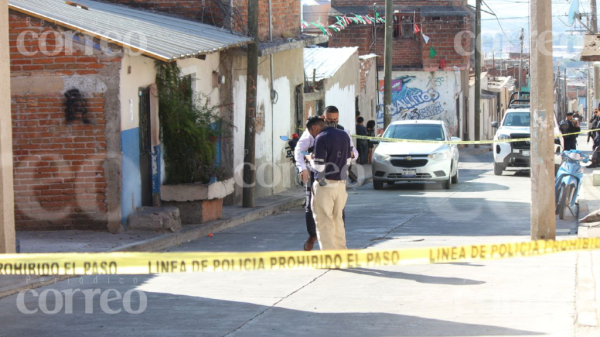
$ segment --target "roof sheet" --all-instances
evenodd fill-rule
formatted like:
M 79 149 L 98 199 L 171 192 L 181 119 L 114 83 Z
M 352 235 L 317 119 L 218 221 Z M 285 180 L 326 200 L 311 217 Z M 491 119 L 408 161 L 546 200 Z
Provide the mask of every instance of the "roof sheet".
M 252 39 L 244 35 L 232 33 L 227 30 L 205 24 L 129 8 L 124 6 L 109 4 L 87 0 L 74 0 L 83 7 L 69 5 L 64 0 L 9 0 L 9 8 L 73 30 L 88 34 L 119 45 L 137 50 L 148 56 L 165 61 L 194 57 L 205 54 L 213 53 L 231 47 L 252 43 Z
M 318 81 L 325 79 L 331 78 L 351 56 L 357 53 L 358 47 L 347 47 L 343 48 L 304 48 L 304 70 L 307 77 L 312 81 L 314 70 L 316 70 L 315 80 Z

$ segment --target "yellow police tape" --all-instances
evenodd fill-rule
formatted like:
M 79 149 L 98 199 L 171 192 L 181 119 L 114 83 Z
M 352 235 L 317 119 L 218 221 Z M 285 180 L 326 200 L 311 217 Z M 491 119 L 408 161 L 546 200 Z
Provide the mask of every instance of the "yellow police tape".
M 401 139 L 375 137 L 355 135 L 351 135 L 352 138 L 370 140 L 375 140 L 385 142 L 415 143 L 443 144 L 454 145 L 464 145 L 483 144 L 506 143 L 516 142 L 531 141 L 531 138 L 516 138 L 502 139 L 492 140 L 470 141 L 433 141 L 423 140 Z M 555 135 L 555 137 L 561 137 L 572 135 L 583 134 L 596 131 L 600 131 L 600 129 L 593 129 L 579 132 Z M 299 128 L 300 131 L 304 131 L 306 129 Z
M 593 250 L 600 249 L 600 238 L 581 238 L 556 241 L 537 241 L 489 244 L 480 244 L 451 247 L 411 248 L 392 250 L 368 250 L 322 251 L 307 252 L 301 251 L 232 253 L 204 252 L 185 252 L 153 253 L 133 252 L 111 253 L 65 253 L 0 255 L 0 275 L 102 275 L 106 274 L 121 275 L 177 273 L 196 273 L 230 271 L 286 270 L 372 267 L 459 262 L 469 262 L 545 255 L 562 252 Z

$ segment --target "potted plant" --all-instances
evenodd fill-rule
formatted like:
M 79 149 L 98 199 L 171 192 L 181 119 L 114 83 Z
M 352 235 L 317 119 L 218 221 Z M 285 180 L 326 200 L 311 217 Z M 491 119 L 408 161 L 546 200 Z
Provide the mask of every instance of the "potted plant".
M 223 134 L 225 122 L 218 116 L 217 107 L 211 105 L 209 98 L 201 101 L 194 96 L 191 84 L 191 77 L 182 76 L 180 68 L 174 63 L 157 62 L 157 83 L 159 99 L 159 115 L 166 173 L 166 183 L 161 186 L 161 199 L 164 205 L 179 207 L 182 224 L 198 224 L 221 218 L 223 199 L 234 191 L 234 178 L 227 179 L 222 168 L 216 164 L 217 150 L 217 143 Z

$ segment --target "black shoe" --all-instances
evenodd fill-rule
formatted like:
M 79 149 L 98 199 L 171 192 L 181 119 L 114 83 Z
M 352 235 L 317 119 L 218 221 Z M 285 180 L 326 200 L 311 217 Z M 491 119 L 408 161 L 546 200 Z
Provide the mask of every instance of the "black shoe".
M 304 246 L 304 250 L 306 251 L 310 251 L 313 249 L 315 242 L 316 244 L 317 238 L 318 237 L 309 237 L 305 243 Z

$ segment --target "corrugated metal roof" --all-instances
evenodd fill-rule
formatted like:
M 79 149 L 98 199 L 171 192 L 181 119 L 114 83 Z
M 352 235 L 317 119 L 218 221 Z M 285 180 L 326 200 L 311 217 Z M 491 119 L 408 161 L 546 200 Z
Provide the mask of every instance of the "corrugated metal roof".
M 231 33 L 230 31 L 209 25 L 129 8 L 124 6 L 115 5 L 86 0 L 74 0 L 78 4 L 87 7 L 87 9 L 69 5 L 62 0 L 9 0 L 9 8 L 29 15 L 43 19 L 49 22 L 91 35 L 116 44 L 138 50 L 148 56 L 165 61 L 194 57 L 205 54 L 213 53 L 231 47 L 252 43 L 252 39 L 244 35 Z
M 346 47 L 344 48 L 305 48 L 303 53 L 304 55 L 304 70 L 308 79 L 312 81 L 315 68 L 316 72 L 315 80 L 318 81 L 332 77 L 349 58 L 356 53 L 357 53 L 358 47 Z

